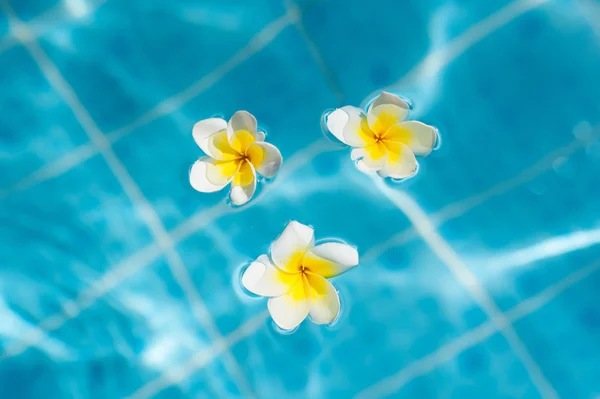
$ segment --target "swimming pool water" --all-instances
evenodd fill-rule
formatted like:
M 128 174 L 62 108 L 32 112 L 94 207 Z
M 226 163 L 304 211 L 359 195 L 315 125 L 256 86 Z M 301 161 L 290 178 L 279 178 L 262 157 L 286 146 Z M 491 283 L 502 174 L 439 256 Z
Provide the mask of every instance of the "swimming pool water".
M 597 208 L 600 191 L 600 4 L 593 0 L 442 0 L 410 1 L 284 0 L 232 1 L 0 0 L 0 398 L 461 398 L 596 398 L 600 393 L 600 227 Z M 292 334 L 281 334 L 267 315 L 265 300 L 245 296 L 238 284 L 241 268 L 264 252 L 291 219 L 313 226 L 318 237 L 337 237 L 359 247 L 360 267 L 334 280 L 342 301 L 342 314 L 336 325 L 325 327 L 305 322 Z M 359 105 L 380 88 L 409 97 L 415 105 L 413 117 L 440 128 L 442 147 L 420 161 L 419 176 L 398 184 L 378 184 L 356 169 L 346 149 L 330 140 L 321 130 L 321 114 L 341 105 Z M 265 185 L 248 205 L 235 209 L 226 203 L 226 191 L 201 195 L 189 186 L 187 171 L 200 153 L 190 134 L 195 121 L 217 115 L 227 118 L 241 108 L 252 112 L 285 157 L 276 181 Z

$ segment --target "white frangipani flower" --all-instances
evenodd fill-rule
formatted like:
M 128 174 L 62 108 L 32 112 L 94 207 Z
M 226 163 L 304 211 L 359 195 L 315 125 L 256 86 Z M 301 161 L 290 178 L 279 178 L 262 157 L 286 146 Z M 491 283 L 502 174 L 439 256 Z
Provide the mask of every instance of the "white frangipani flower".
M 268 308 L 273 319 L 280 328 L 287 330 L 295 329 L 308 315 L 315 324 L 328 324 L 334 322 L 340 311 L 340 303 L 337 291 L 327 279 L 337 276 L 358 265 L 359 257 L 357 250 L 349 245 L 337 242 L 329 242 L 314 246 L 314 229 L 295 221 L 290 221 L 280 236 L 271 244 L 270 255 L 262 255 L 245 270 L 242 277 L 242 285 L 249 291 L 257 295 L 269 297 Z
M 230 183 L 232 184 L 230 195 L 231 202 L 235 205 L 243 205 L 251 199 L 256 189 L 256 173 L 268 178 L 275 177 L 282 163 L 282 157 L 278 149 L 271 144 L 264 142 L 265 134 L 257 130 L 257 122 L 254 116 L 246 111 L 237 111 L 228 122 L 220 118 L 211 118 L 199 121 L 193 126 L 193 139 L 206 155 L 198 159 L 193 165 L 189 174 L 190 183 L 195 190 L 202 192 L 213 192 L 221 190 Z
M 417 121 L 405 121 L 410 108 L 406 102 L 396 95 L 383 91 L 370 105 L 366 113 L 362 109 L 351 106 L 347 106 L 337 109 L 327 116 L 326 123 L 329 130 L 336 138 L 353 148 L 351 155 L 352 159 L 357 161 L 357 165 L 360 170 L 369 173 L 375 172 L 382 177 L 389 177 L 398 179 L 410 177 L 415 174 L 418 166 L 414 155 L 427 156 L 435 146 L 437 138 L 437 129 L 433 127 Z

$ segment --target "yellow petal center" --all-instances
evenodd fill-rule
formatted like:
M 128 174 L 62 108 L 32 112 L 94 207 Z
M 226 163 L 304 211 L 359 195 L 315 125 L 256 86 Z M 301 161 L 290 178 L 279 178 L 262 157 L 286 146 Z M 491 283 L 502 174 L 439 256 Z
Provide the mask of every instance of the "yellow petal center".
M 281 271 L 278 275 L 281 282 L 287 285 L 293 286 L 291 292 L 291 298 L 295 301 L 303 301 L 309 299 L 314 299 L 318 296 L 325 295 L 327 288 L 323 279 L 314 277 L 317 276 L 328 278 L 337 275 L 334 263 L 330 261 L 314 256 L 310 252 L 302 251 L 297 251 L 290 256 Z
M 249 185 L 253 183 L 255 177 L 254 172 L 251 166 L 246 158 L 242 158 L 237 162 L 241 163 L 238 170 L 233 179 L 233 184 L 244 187 Z
M 237 130 L 233 135 L 230 140 L 231 147 L 240 154 L 245 154 L 248 147 L 256 141 L 254 135 L 248 131 L 244 130 Z

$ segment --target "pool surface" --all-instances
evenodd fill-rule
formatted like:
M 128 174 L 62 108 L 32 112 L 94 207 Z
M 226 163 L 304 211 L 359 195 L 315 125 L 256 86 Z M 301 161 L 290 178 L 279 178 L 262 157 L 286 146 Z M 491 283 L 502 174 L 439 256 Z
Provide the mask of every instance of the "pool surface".
M 600 395 L 600 4 L 594 0 L 351 0 L 122 0 L 0 0 L 0 393 L 0 399 L 211 398 L 311 398 L 594 399 Z M 247 296 L 240 287 L 241 268 L 265 252 L 290 219 L 314 226 L 317 238 L 339 238 L 359 248 L 360 266 L 333 280 L 342 300 L 342 315 L 332 327 L 305 322 L 291 335 L 280 332 L 267 314 L 266 300 Z M 331 140 L 321 129 L 322 114 L 341 105 L 360 105 L 384 88 L 412 99 L 412 117 L 440 128 L 442 146 L 421 161 L 418 176 L 400 183 L 383 183 L 356 170 L 347 148 Z M 285 159 L 279 175 L 242 208 L 228 205 L 226 190 L 207 195 L 194 191 L 188 181 L 188 169 L 201 154 L 190 134 L 195 121 L 217 115 L 228 118 L 240 108 L 252 112 Z

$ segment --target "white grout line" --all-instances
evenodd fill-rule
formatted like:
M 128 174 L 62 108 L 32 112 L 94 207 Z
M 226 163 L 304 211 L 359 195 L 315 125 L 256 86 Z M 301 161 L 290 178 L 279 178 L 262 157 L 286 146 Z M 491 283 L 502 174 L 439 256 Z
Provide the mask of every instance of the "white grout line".
M 590 26 L 596 35 L 600 38 L 600 4 L 594 1 L 588 0 L 579 0 L 580 5 L 582 9 L 582 16 Z
M 471 27 L 459 36 L 453 39 L 443 47 L 430 53 L 418 64 L 409 71 L 399 80 L 389 87 L 400 86 L 411 80 L 418 78 L 423 79 L 429 79 L 437 74 L 452 61 L 485 38 L 506 25 L 521 15 L 548 2 L 550 0 L 515 0 L 482 20 Z
M 97 299 L 159 257 L 161 253 L 156 245 L 150 245 L 116 265 L 96 284 L 80 294 L 70 308 L 41 321 L 40 328 L 46 332 L 55 330 L 87 308 Z M 574 140 L 573 142 L 546 155 L 539 161 L 516 176 L 496 185 L 482 193 L 449 205 L 434 213 L 432 219 L 440 225 L 461 216 L 473 208 L 526 182 L 549 169 L 556 158 L 569 156 L 586 145 L 586 141 Z M 222 202 L 210 208 L 198 212 L 170 231 L 171 238 L 177 243 L 186 239 L 217 218 L 244 208 L 232 208 Z M 277 180 L 263 190 L 247 207 L 253 207 L 260 198 L 277 186 L 281 181 L 306 162 L 319 154 L 337 149 L 324 141 L 317 141 L 294 155 L 283 163 L 283 167 Z M 374 259 L 387 249 L 408 242 L 417 236 L 413 226 L 395 235 L 381 245 L 370 248 L 361 258 L 365 261 Z M 37 334 L 29 334 L 6 348 L 5 353 L 0 356 L 0 360 L 20 354 L 28 348 L 37 344 L 45 336 Z M 600 138 L 600 128 L 597 132 L 591 139 Z
M 22 337 L 20 341 L 6 347 L 4 353 L 0 355 L 0 360 L 21 354 L 26 350 L 40 342 L 44 338 L 46 333 L 57 329 L 89 307 L 99 298 L 125 280 L 149 265 L 161 256 L 162 252 L 159 246 L 153 243 L 135 253 L 114 266 L 93 285 L 86 290 L 80 293 L 74 301 L 64 306 L 62 311 L 43 320 L 39 325 L 43 333 L 33 332 Z M 210 208 L 199 211 L 168 233 L 175 244 L 186 239 L 219 217 L 255 206 L 258 201 L 294 171 L 305 164 L 307 160 L 319 154 L 339 148 L 323 141 L 318 141 L 293 155 L 285 161 L 277 179 L 269 185 L 251 202 L 243 208 L 232 208 L 222 201 Z
M 595 133 L 585 140 L 580 139 L 576 139 L 564 147 L 559 148 L 544 156 L 540 160 L 517 175 L 511 178 L 497 184 L 485 191 L 464 199 L 445 206 L 433 214 L 431 218 L 434 224 L 438 227 L 465 214 L 470 210 L 493 198 L 506 193 L 532 180 L 543 173 L 551 169 L 556 159 L 563 157 L 568 157 L 594 140 L 600 138 L 600 127 L 597 127 Z M 410 226 L 381 243 L 369 249 L 362 257 L 363 260 L 373 260 L 388 249 L 397 246 L 401 245 L 416 237 L 416 232 L 414 226 Z
M 27 26 L 20 21 L 8 4 L 2 3 L 16 36 L 28 50 L 49 82 L 69 106 L 91 140 L 100 151 L 107 164 L 132 202 L 136 206 L 159 246 L 164 253 L 169 267 L 175 279 L 181 287 L 192 308 L 194 315 L 212 339 L 217 340 L 222 338 L 211 316 L 209 311 L 196 290 L 189 274 L 181 258 L 174 248 L 174 244 L 161 222 L 159 217 L 128 172 L 125 167 L 111 149 L 110 144 L 81 103 L 73 90 L 57 68 L 39 46 Z M 239 370 L 239 366 L 231 354 L 227 355 L 224 361 L 241 391 L 248 397 L 254 397 L 245 378 Z
M 59 26 L 56 22 L 69 22 L 67 21 L 59 21 L 58 15 L 65 7 L 69 2 L 64 0 L 46 10 L 27 22 L 29 26 L 37 27 L 39 25 L 46 28 L 41 31 L 37 29 L 31 29 L 31 39 L 38 39 L 48 33 L 49 28 L 44 26 L 47 24 L 53 27 Z M 19 44 L 19 40 L 9 34 L 7 36 L 0 38 L 0 54 Z M 89 7 L 86 11 L 86 16 L 91 14 L 108 0 L 100 0 L 98 1 L 91 1 Z M 69 12 L 68 9 L 63 12 Z
M 355 398 L 360 399 L 381 398 L 397 392 L 404 386 L 416 378 L 424 375 L 433 370 L 438 366 L 452 359 L 465 350 L 478 344 L 494 334 L 500 332 L 498 328 L 491 320 L 464 334 L 458 338 L 444 345 L 432 353 L 408 365 L 392 375 L 381 380 L 360 392 Z M 510 322 L 514 323 L 535 312 L 545 306 L 564 292 L 600 269 L 600 262 L 597 261 L 570 275 L 536 295 L 520 303 L 504 314 Z
M 74 167 L 81 164 L 98 153 L 98 149 L 90 143 L 82 145 L 71 151 L 61 158 L 56 161 L 47 164 L 43 166 L 15 184 L 11 187 L 0 191 L 0 200 L 17 192 L 25 190 L 37 184 L 63 174 L 70 170 Z
M 183 91 L 161 102 L 145 113 L 135 121 L 108 134 L 108 139 L 113 143 L 138 128 L 176 110 L 178 106 L 182 105 L 209 88 L 246 59 L 263 48 L 271 41 L 287 26 L 298 21 L 297 9 L 292 7 L 292 11 L 268 25 L 250 40 L 248 44 L 220 66 Z M 549 0 L 517 0 L 478 23 L 440 49 L 429 54 L 398 81 L 389 88 L 400 85 L 404 82 L 425 71 L 431 76 L 438 73 L 454 59 L 487 36 L 525 12 L 543 4 Z M 317 50 L 316 55 L 318 63 L 323 61 Z M 31 175 L 23 180 L 28 181 L 32 179 Z M 65 172 L 78 164 L 72 164 Z M 56 163 L 63 163 L 64 161 L 60 159 Z
M 295 20 L 297 16 L 295 12 L 290 11 L 281 17 L 268 24 L 250 40 L 246 46 L 241 49 L 223 64 L 206 75 L 181 92 L 174 95 L 162 101 L 139 117 L 137 120 L 106 135 L 111 142 L 115 142 L 136 129 L 149 123 L 159 118 L 172 113 L 191 100 L 210 88 L 226 75 L 250 57 L 264 48 L 276 38 L 282 30 L 288 26 Z
M 38 325 L 41 332 L 34 331 L 23 335 L 18 342 L 14 342 L 6 346 L 3 353 L 0 356 L 0 361 L 21 354 L 29 348 L 35 345 L 45 338 L 49 331 L 53 331 L 61 327 L 69 320 L 73 319 L 90 306 L 99 298 L 105 294 L 121 282 L 150 264 L 159 258 L 162 254 L 161 250 L 157 245 L 152 244 L 137 252 L 133 255 L 125 259 L 112 268 L 88 289 L 80 293 L 73 301 L 63 305 L 62 311 L 51 316 L 45 319 Z
M 165 389 L 171 386 L 178 385 L 194 373 L 202 369 L 223 353 L 240 341 L 256 332 L 264 323 L 268 316 L 268 312 L 265 311 L 247 321 L 229 335 L 194 356 L 184 364 L 166 371 L 162 375 L 139 388 L 124 399 L 144 399 L 153 397 Z
M 508 320 L 502 313 L 473 272 L 463 262 L 452 248 L 439 234 L 425 213 L 415 201 L 404 192 L 395 191 L 388 187 L 383 180 L 377 177 L 371 178 L 378 189 L 407 216 L 419 234 L 437 256 L 447 266 L 457 279 L 471 294 L 495 324 L 501 328 L 504 335 L 524 365 L 543 398 L 558 398 L 557 393 L 543 374 L 516 333 Z
M 318 155 L 326 152 L 339 150 L 339 147 L 327 142 L 324 140 L 317 140 L 310 145 L 295 153 L 292 157 L 284 160 L 282 168 L 275 180 L 261 191 L 257 197 L 252 199 L 246 206 L 234 208 L 223 202 L 217 204 L 205 211 L 198 212 L 174 228 L 170 233 L 175 242 L 182 241 L 196 232 L 205 225 L 206 212 L 210 215 L 217 214 L 217 217 L 249 209 L 259 204 L 260 199 L 284 182 L 289 175 Z
M 343 92 L 336 78 L 336 76 L 332 69 L 328 66 L 317 45 L 311 38 L 302 21 L 301 11 L 300 9 L 294 0 L 283 0 L 287 9 L 297 12 L 298 16 L 295 22 L 295 25 L 300 35 L 306 43 L 310 53 L 322 72 L 326 83 L 338 102 L 338 106 L 345 106 Z
M 163 116 L 170 114 L 198 95 L 207 90 L 247 59 L 267 46 L 287 26 L 296 19 L 296 13 L 290 12 L 272 22 L 255 35 L 248 43 L 228 60 L 184 90 L 161 102 L 146 112 L 135 121 L 112 132 L 106 136 L 109 142 L 113 143 L 137 129 Z M 64 165 L 69 167 L 62 169 L 62 174 L 77 166 L 88 158 L 82 158 L 80 163 L 71 162 L 74 158 L 70 153 L 26 177 L 14 186 L 28 188 L 34 184 L 59 175 L 45 175 L 43 169 L 57 169 Z M 0 191 L 6 195 L 18 190 L 8 188 Z M 83 152 L 87 144 L 76 148 L 73 152 Z M 34 40 L 31 35 L 23 40 Z

